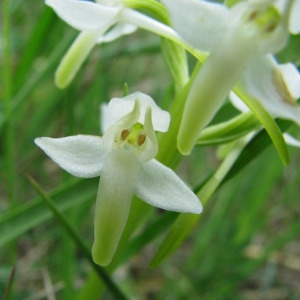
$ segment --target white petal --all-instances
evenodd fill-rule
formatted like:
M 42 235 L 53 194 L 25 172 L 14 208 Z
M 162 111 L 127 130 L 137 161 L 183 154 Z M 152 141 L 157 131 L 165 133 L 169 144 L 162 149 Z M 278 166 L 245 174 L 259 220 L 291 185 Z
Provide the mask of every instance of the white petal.
M 149 204 L 163 209 L 186 213 L 193 213 L 198 214 L 202 212 L 202 206 L 198 198 L 173 171 L 154 159 L 144 164 L 142 164 L 138 179 L 136 194 L 139 198 Z
M 293 146 L 299 148 L 300 148 L 300 141 L 295 138 L 292 136 L 286 133 L 283 134 L 285 140 L 288 145 Z
M 300 98 L 300 74 L 297 68 L 291 63 L 287 63 L 285 64 L 281 64 L 277 66 L 281 73 L 287 88 L 292 96 L 296 99 Z
M 300 0 L 294 0 L 294 2 L 290 13 L 289 20 L 289 29 L 292 34 L 299 34 L 300 32 Z
M 122 6 L 112 7 L 99 4 L 87 1 L 69 0 L 46 0 L 45 2 L 48 6 L 52 7 L 58 16 L 71 26 L 81 31 L 88 30 L 86 31 L 100 30 L 107 29 L 117 21 L 116 18 L 118 14 L 122 8 Z
M 95 0 L 95 2 L 103 5 L 112 6 L 117 6 L 122 4 L 123 3 L 122 0 Z
M 124 116 L 116 123 L 109 127 L 105 132 L 102 139 L 102 143 L 104 148 L 107 152 L 111 152 L 114 149 L 119 148 L 119 142 L 120 135 L 123 129 L 129 128 L 135 124 L 136 122 L 137 124 L 140 114 L 140 105 L 138 101 L 135 101 L 133 109 L 129 113 Z
M 154 101 L 151 97 L 143 93 L 139 92 L 134 93 L 129 95 L 123 98 L 113 98 L 109 103 L 109 108 L 112 114 L 116 121 L 123 117 L 125 115 L 129 113 L 133 108 L 136 100 L 139 100 L 140 104 L 140 115 L 139 122 L 143 123 L 146 113 L 147 107 L 151 107 L 152 113 L 152 119 L 154 130 L 165 132 L 167 131 L 169 126 L 170 120 L 170 116 L 168 112 L 161 109 Z
M 294 100 L 293 98 L 293 94 L 297 94 L 299 89 L 297 86 L 300 82 L 300 77 L 297 71 L 289 66 L 280 66 L 271 55 L 258 55 L 253 61 L 249 63 L 241 81 L 247 92 L 261 102 L 262 104 L 273 116 L 291 120 L 300 125 L 300 108 Z M 297 73 L 295 77 L 295 72 Z
M 94 261 L 101 265 L 105 265 L 109 264 L 116 250 L 123 231 L 127 221 L 131 205 L 131 201 L 135 191 L 137 178 L 140 166 L 135 156 L 129 152 L 123 151 L 113 151 L 108 156 L 104 163 L 101 173 L 96 205 L 94 231 L 94 242 L 92 252 Z
M 212 3 L 200 0 L 162 0 L 161 2 L 166 6 L 170 14 L 173 27 L 182 38 L 191 45 L 196 48 L 203 51 L 210 51 L 217 43 L 226 31 L 227 21 L 229 10 L 223 5 L 215 3 Z
M 124 35 L 127 35 L 133 33 L 137 28 L 136 26 L 129 24 L 119 23 L 116 25 L 110 30 L 105 34 L 99 37 L 97 41 L 97 44 L 110 42 Z
M 35 139 L 35 143 L 55 162 L 62 168 L 71 174 L 78 177 L 87 178 L 99 176 L 106 153 L 103 149 L 102 144 L 102 140 L 100 137 L 85 135 L 75 135 L 77 136 L 72 136 L 60 138 L 53 138 L 43 137 Z
M 151 119 L 152 110 L 149 107 L 146 112 L 144 123 L 144 133 L 146 137 L 146 139 L 145 143 L 141 146 L 141 150 L 136 152 L 137 158 L 138 156 L 139 161 L 144 162 L 142 163 L 149 161 L 155 157 L 158 151 L 158 145 L 157 140 L 153 126 Z
M 108 107 L 108 104 L 106 103 L 102 103 L 100 106 L 100 111 L 101 115 L 100 122 L 100 131 L 103 135 L 109 127 L 114 124 L 115 124 L 115 121 Z

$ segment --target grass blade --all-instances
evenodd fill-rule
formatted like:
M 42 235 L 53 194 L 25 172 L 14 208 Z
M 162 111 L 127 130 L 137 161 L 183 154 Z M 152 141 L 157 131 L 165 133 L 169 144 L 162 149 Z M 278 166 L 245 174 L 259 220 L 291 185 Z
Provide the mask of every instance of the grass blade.
M 7 300 L 9 299 L 11 287 L 14 279 L 15 271 L 15 267 L 14 265 L 11 271 L 10 275 L 5 291 L 3 298 L 3 300 Z
M 92 267 L 97 273 L 105 283 L 107 287 L 116 298 L 117 299 L 124 299 L 124 300 L 128 299 L 110 277 L 103 268 L 96 264 L 94 262 L 91 256 L 90 251 L 84 243 L 80 236 L 77 233 L 73 227 L 63 215 L 59 211 L 56 207 L 53 201 L 50 197 L 46 195 L 36 181 L 32 177 L 28 175 L 28 179 L 31 184 L 47 205 L 61 225 L 67 232 L 70 237 L 77 246 L 81 251 Z

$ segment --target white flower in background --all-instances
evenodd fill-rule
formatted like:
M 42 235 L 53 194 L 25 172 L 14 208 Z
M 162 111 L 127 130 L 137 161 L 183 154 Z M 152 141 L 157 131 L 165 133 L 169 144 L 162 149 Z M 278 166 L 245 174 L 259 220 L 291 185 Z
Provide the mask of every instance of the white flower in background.
M 86 178 L 100 176 L 100 180 L 96 204 L 93 255 L 94 261 L 101 265 L 107 265 L 111 260 L 115 252 L 128 217 L 132 198 L 134 194 L 139 198 L 150 204 L 163 209 L 187 213 L 201 213 L 202 206 L 198 198 L 181 180 L 173 171 L 154 159 L 158 149 L 155 130 L 164 132 L 168 130 L 170 119 L 169 113 L 160 109 L 150 97 L 142 93 L 138 92 L 122 98 L 113 98 L 108 105 L 102 107 L 105 131 L 103 137 L 84 135 L 71 136 L 57 139 L 45 137 L 37 138 L 35 142 L 49 157 L 65 170 L 75 176 Z
M 286 23 L 289 31 L 292 34 L 299 34 L 300 32 L 300 24 L 299 20 L 300 14 L 300 0 L 291 0 L 293 1 L 285 0 L 275 0 L 274 3 L 282 13 L 285 9 L 286 5 L 288 5 L 288 11 L 286 19 Z
M 300 75 L 294 65 L 290 63 L 286 64 L 280 64 L 276 66 L 281 76 L 284 82 L 289 82 L 289 94 L 295 98 L 300 98 Z M 268 101 L 269 102 L 264 103 L 265 106 L 274 117 L 280 116 L 281 112 L 280 109 L 283 109 L 287 118 L 294 119 L 299 119 L 300 112 L 300 108 L 293 105 L 286 107 L 278 96 L 276 91 L 272 91 L 273 86 L 270 81 L 264 90 L 273 92 L 274 102 L 277 102 L 277 105 L 272 105 L 272 102 Z M 249 111 L 249 109 L 241 99 L 234 93 L 230 92 L 229 98 L 234 107 L 240 111 L 244 113 Z M 286 144 L 295 147 L 300 148 L 300 141 L 295 138 L 287 133 L 283 133 Z M 288 100 L 292 97 L 288 96 L 286 100 Z M 267 79 L 263 82 L 267 83 L 268 81 Z M 252 136 L 253 132 L 249 135 Z M 287 76 L 289 78 L 284 78 Z M 271 80 L 270 76 L 269 81 Z
M 51 7 L 61 19 L 68 23 L 68 24 L 81 32 L 76 39 L 64 57 L 56 73 L 56 83 L 58 87 L 63 88 L 67 86 L 74 77 L 88 55 L 96 44 L 112 41 L 123 35 L 129 34 L 136 30 L 136 26 L 119 21 L 119 16 L 124 6 L 121 0 L 113 1 L 98 0 L 97 3 L 88 1 L 68 0 L 46 0 L 45 4 Z
M 273 56 L 269 55 L 267 56 L 261 56 L 257 58 L 256 63 L 251 68 L 252 72 L 246 72 L 241 79 L 241 82 L 247 91 L 254 97 L 259 100 L 270 113 L 275 117 L 279 117 L 292 120 L 296 123 L 300 125 L 300 108 L 294 100 L 300 98 L 300 74 L 297 69 L 292 63 L 280 64 L 277 63 Z M 234 92 L 230 92 L 229 97 L 232 102 L 237 108 L 241 108 L 240 110 L 245 111 L 246 106 L 242 100 L 236 101 L 234 100 L 239 98 Z
M 184 40 L 196 48 L 203 51 L 211 51 L 210 55 L 195 78 L 189 93 L 184 110 L 178 137 L 178 148 L 184 154 L 190 153 L 201 131 L 212 119 L 225 100 L 231 90 L 240 79 L 244 87 L 251 96 L 255 97 L 264 105 L 268 103 L 266 108 L 273 107 L 280 117 L 291 119 L 300 125 L 300 113 L 299 108 L 295 107 L 295 99 L 289 92 L 290 86 L 294 81 L 291 76 L 285 76 L 291 80 L 284 81 L 277 69 L 277 64 L 269 53 L 274 53 L 282 49 L 286 44 L 290 31 L 296 33 L 300 31 L 299 24 L 295 20 L 300 17 L 299 0 L 295 1 L 250 0 L 240 2 L 230 9 L 223 5 L 199 0 L 161 0 L 169 10 L 174 28 Z M 288 69 L 294 74 L 296 70 Z
M 80 33 L 65 55 L 58 68 L 55 77 L 56 85 L 61 88 L 65 87 L 70 83 L 85 60 L 95 45 L 106 42 L 110 42 L 120 37 L 120 36 L 129 34 L 133 32 L 139 27 L 154 33 L 173 39 L 178 40 L 178 35 L 171 28 L 135 10 L 125 7 L 122 0 L 96 0 L 96 2 L 77 0 L 46 0 L 45 4 L 51 7 L 61 19 L 74 28 L 80 31 Z

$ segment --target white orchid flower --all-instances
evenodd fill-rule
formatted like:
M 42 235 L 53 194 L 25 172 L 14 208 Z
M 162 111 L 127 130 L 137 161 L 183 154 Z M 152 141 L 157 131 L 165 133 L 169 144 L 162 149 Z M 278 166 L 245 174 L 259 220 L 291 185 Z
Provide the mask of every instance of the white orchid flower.
M 107 106 L 103 106 L 105 134 L 101 137 L 82 135 L 71 136 L 57 139 L 45 137 L 37 138 L 35 142 L 49 157 L 65 170 L 75 176 L 86 178 L 100 176 L 100 180 L 96 203 L 94 242 L 92 253 L 95 262 L 101 265 L 107 265 L 111 260 L 116 249 L 127 220 L 133 195 L 152 205 L 163 209 L 186 213 L 200 214 L 202 210 L 202 206 L 198 198 L 181 180 L 173 171 L 154 159 L 158 149 L 155 130 L 164 132 L 168 130 L 170 119 L 169 113 L 160 109 L 155 103 L 152 98 L 142 93 L 138 92 L 122 98 L 113 98 Z M 110 121 L 112 116 L 114 122 Z
M 196 48 L 203 51 L 212 51 L 197 75 L 190 90 L 183 113 L 181 124 L 178 135 L 178 148 L 184 154 L 190 153 L 201 131 L 212 119 L 236 83 L 241 80 L 247 92 L 252 96 L 259 95 L 258 100 L 264 104 L 269 102 L 268 107 L 272 106 L 284 118 L 291 118 L 290 110 L 295 109 L 291 119 L 300 123 L 300 111 L 295 108 L 294 99 L 289 93 L 288 82 L 284 82 L 277 70 L 277 65 L 269 54 L 281 50 L 286 44 L 289 34 L 289 22 L 294 33 L 298 30 L 294 24 L 295 14 L 300 18 L 299 3 L 291 0 L 278 1 L 266 0 L 254 0 L 242 1 L 230 9 L 223 5 L 200 0 L 161 0 L 169 10 L 174 28 L 184 40 Z M 277 101 L 272 98 L 275 92 Z M 285 96 L 289 97 L 288 102 Z
M 178 41 L 178 35 L 169 27 L 135 10 L 125 7 L 122 0 L 96 0 L 96 2 L 77 0 L 45 0 L 45 4 L 51 7 L 61 19 L 74 28 L 80 31 L 80 33 L 63 58 L 56 72 L 55 79 L 57 87 L 65 88 L 75 76 L 77 72 L 95 45 L 106 42 L 110 42 L 120 37 L 120 36 L 129 34 L 133 32 L 139 27 L 174 40 Z
M 136 26 L 121 22 L 119 24 L 119 15 L 124 6 L 121 0 L 117 1 L 104 1 L 98 0 L 97 3 L 88 1 L 68 0 L 46 0 L 45 4 L 51 7 L 61 19 L 68 23 L 68 24 L 81 32 L 73 43 L 61 62 L 56 72 L 55 77 L 56 85 L 61 88 L 66 87 L 74 77 L 86 58 L 89 54 L 95 45 L 100 43 L 109 42 L 123 35 L 132 33 L 136 30 Z

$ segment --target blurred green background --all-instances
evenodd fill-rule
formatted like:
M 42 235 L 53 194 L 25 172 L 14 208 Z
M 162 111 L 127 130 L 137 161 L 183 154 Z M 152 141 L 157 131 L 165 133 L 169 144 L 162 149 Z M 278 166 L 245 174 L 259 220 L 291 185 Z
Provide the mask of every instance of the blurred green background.
M 159 37 L 141 30 L 111 43 L 96 47 L 70 86 L 62 91 L 54 86 L 54 72 L 66 50 L 78 33 L 64 23 L 41 1 L 14 0 L 9 2 L 10 27 L 6 26 L 5 4 L 1 4 L 0 67 L 3 77 L 0 83 L 0 139 L 0 295 L 4 294 L 12 266 L 17 266 L 10 294 L 11 299 L 114 299 L 91 273 L 91 267 L 42 201 L 28 181 L 26 174 L 33 176 L 44 190 L 49 193 L 59 208 L 84 239 L 87 245 L 91 246 L 93 238 L 93 207 L 99 179 L 76 179 L 62 170 L 49 159 L 33 143 L 34 138 L 41 136 L 59 137 L 78 134 L 100 135 L 99 106 L 101 102 L 107 102 L 114 96 L 122 97 L 124 83 L 128 84 L 129 92 L 141 91 L 150 95 L 164 108 L 168 108 L 173 95 L 173 83 L 166 64 L 161 54 Z M 205 207 L 201 219 L 179 250 L 155 269 L 150 269 L 149 264 L 159 244 L 174 218 L 174 214 L 156 210 L 147 216 L 126 250 L 130 257 L 114 271 L 113 278 L 129 297 L 139 299 L 300 299 L 300 176 L 299 170 L 300 158 L 298 149 L 289 148 L 290 164 L 284 168 L 272 144 L 218 190 Z M 214 147 L 197 147 L 192 155 L 182 160 L 176 171 L 191 187 L 196 187 L 220 164 Z M 289 46 L 277 56 L 281 62 L 293 61 L 298 67 L 300 62 L 300 36 L 290 38 Z M 10 50 L 5 45 L 9 34 Z M 194 58 L 189 58 L 192 67 L 195 63 Z M 291 127 L 292 132 L 297 135 L 297 128 Z

